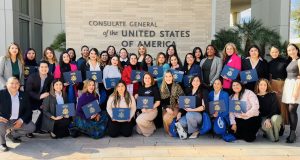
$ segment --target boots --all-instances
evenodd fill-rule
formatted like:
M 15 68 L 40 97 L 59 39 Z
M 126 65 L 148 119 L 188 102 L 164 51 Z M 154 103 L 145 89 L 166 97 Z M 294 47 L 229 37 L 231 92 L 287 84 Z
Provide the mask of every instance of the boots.
M 290 134 L 287 138 L 286 143 L 294 143 L 296 140 L 296 134 L 294 130 L 292 130 L 291 129 Z

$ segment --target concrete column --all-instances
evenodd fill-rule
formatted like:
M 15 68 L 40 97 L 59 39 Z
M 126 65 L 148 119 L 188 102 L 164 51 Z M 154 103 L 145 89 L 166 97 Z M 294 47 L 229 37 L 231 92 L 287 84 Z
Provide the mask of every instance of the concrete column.
M 230 14 L 231 2 L 227 0 L 212 0 L 212 39 L 214 39 L 214 37 L 215 33 L 222 29 L 231 27 L 230 26 Z
M 0 36 L 0 56 L 1 56 L 5 55 L 7 50 L 7 46 L 12 42 L 14 41 L 14 33 L 13 26 L 14 28 L 13 7 L 13 1 L 9 0 L 0 0 Z
M 65 30 L 65 0 L 42 0 L 42 10 L 43 30 L 43 48 L 45 48 L 51 45 L 56 36 L 56 35 Z
M 290 0 L 252 0 L 251 3 L 251 14 L 252 18 L 254 18 L 262 20 L 263 24 L 266 26 L 279 32 L 282 38 L 281 39 L 282 43 L 284 41 L 288 41 L 289 39 L 289 25 L 290 5 Z

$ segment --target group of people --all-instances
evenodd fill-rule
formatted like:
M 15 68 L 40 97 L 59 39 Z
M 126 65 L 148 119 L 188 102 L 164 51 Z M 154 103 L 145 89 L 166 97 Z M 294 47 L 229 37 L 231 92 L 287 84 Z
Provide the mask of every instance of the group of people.
M 134 129 L 143 136 L 151 136 L 157 128 L 163 127 L 167 134 L 171 136 L 178 136 L 182 139 L 195 138 L 202 134 L 201 130 L 207 123 L 207 114 L 212 124 L 220 117 L 225 120 L 225 132 L 235 138 L 251 142 L 255 140 L 258 130 L 262 129 L 266 137 L 275 142 L 279 141 L 279 136 L 282 135 L 286 124 L 290 124 L 290 133 L 286 140 L 289 144 L 295 142 L 298 118 L 297 109 L 300 102 L 300 50 L 295 44 L 289 44 L 287 48 L 287 58 L 281 57 L 280 49 L 275 46 L 271 46 L 270 53 L 272 59 L 269 63 L 261 57 L 261 52 L 258 46 L 254 45 L 250 47 L 247 53 L 247 57 L 243 58 L 238 54 L 236 47 L 233 43 L 226 44 L 221 55 L 214 45 L 208 45 L 203 53 L 200 47 L 195 47 L 191 53 L 186 53 L 183 64 L 180 59 L 175 46 L 170 44 L 165 53 L 161 52 L 156 55 L 156 64 L 144 45 L 138 46 L 137 54 L 129 54 L 125 48 L 120 49 L 118 53 L 113 45 L 100 53 L 96 48 L 90 48 L 85 45 L 81 47 L 81 57 L 76 60 L 76 53 L 73 48 L 69 48 L 60 54 L 59 61 L 55 55 L 54 50 L 49 47 L 44 50 L 43 57 L 41 61 L 36 61 L 36 51 L 30 47 L 23 56 L 18 44 L 14 43 L 8 46 L 7 54 L 0 58 L 0 131 L 1 151 L 8 151 L 5 138 L 9 139 L 13 142 L 20 142 L 22 134 L 32 139 L 36 135 L 32 133 L 49 133 L 52 138 L 60 138 L 68 136 L 76 137 L 82 134 L 97 139 L 107 134 L 111 137 L 123 136 L 128 137 L 132 135 Z M 231 79 L 225 76 L 221 76 L 221 72 L 225 65 L 241 71 L 256 69 L 259 81 L 246 83 L 241 82 L 239 76 L 235 79 Z M 74 102 L 76 112 L 74 117 L 56 115 L 56 105 Z M 154 98 L 153 109 L 137 109 L 136 99 L 140 96 L 149 96 Z M 240 113 L 229 112 L 229 100 L 237 100 L 246 102 L 246 112 Z M 96 100 L 102 112 L 93 114 L 90 118 L 86 118 L 82 107 Z M 195 108 L 179 108 L 179 96 L 196 96 Z M 128 120 L 117 120 L 113 118 L 113 108 L 130 108 L 130 115 Z M 71 71 L 81 71 L 83 82 L 70 83 L 64 78 L 63 73 Z M 225 102 L 226 111 L 209 113 L 209 102 L 220 100 Z M 87 78 L 86 71 L 102 71 L 103 82 L 99 83 Z M 193 76 L 189 82 L 184 81 L 176 82 L 172 70 L 182 71 L 185 76 L 189 75 Z M 152 66 L 162 66 L 163 75 L 155 78 L 147 69 Z M 131 74 L 133 70 L 146 71 L 140 83 L 132 78 Z M 106 82 L 106 78 L 121 78 L 114 88 L 110 88 Z M 172 127 L 175 125 L 175 133 Z M 215 134 L 219 133 L 212 129 Z

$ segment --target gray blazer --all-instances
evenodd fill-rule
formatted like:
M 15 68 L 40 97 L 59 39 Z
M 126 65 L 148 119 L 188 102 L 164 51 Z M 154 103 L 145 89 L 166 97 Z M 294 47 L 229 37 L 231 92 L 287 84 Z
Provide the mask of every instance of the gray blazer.
M 41 130 L 45 131 L 49 131 L 53 132 L 54 126 L 55 121 L 52 118 L 51 120 L 51 116 L 56 116 L 56 109 L 57 101 L 55 96 L 51 95 L 50 95 L 44 99 L 41 108 L 43 110 L 42 121 L 42 125 Z M 67 100 L 65 96 L 64 98 L 64 102 L 67 103 Z
M 8 58 L 5 56 L 1 57 L 0 58 L 0 90 L 3 89 L 6 84 L 8 78 L 12 77 L 12 67 L 10 58 Z M 20 79 L 21 85 L 24 85 L 24 77 L 23 66 L 19 60 L 18 63 L 20 74 Z
M 215 80 L 218 79 L 221 73 L 222 68 L 223 64 L 222 59 L 216 56 L 213 59 L 213 60 L 210 71 L 209 78 L 210 84 L 208 85 L 212 86 Z M 202 59 L 200 63 L 200 64 L 201 69 L 204 63 L 207 59 L 208 58 L 203 58 L 205 59 Z

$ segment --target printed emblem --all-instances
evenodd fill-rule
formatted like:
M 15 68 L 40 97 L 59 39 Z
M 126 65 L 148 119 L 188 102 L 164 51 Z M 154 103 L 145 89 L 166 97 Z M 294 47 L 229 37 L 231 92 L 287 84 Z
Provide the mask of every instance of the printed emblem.
M 94 74 L 92 77 L 92 78 L 94 81 L 97 80 L 97 76 Z
M 69 115 L 69 113 L 68 106 L 66 105 L 62 107 L 64 108 L 63 109 L 62 114 L 65 115 Z

